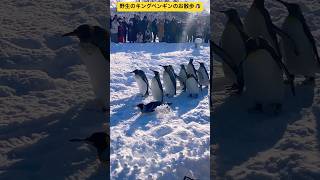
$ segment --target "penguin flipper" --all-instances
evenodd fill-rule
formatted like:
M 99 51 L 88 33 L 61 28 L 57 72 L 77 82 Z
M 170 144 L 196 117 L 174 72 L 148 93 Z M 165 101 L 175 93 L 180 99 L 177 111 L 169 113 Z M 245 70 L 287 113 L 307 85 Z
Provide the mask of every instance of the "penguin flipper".
M 276 54 L 275 50 L 269 45 L 267 41 L 261 43 L 264 43 L 262 44 L 261 44 L 263 48 L 267 50 L 276 62 L 278 64 L 279 68 L 283 70 L 285 74 L 289 81 L 291 88 L 292 93 L 295 97 L 295 92 L 294 77 L 288 70 L 284 63 L 281 61 L 281 57 L 280 56 Z
M 275 25 L 273 23 L 273 28 L 277 34 L 283 38 L 287 38 L 291 43 L 294 47 L 294 51 L 296 55 L 299 55 L 299 52 L 296 44 L 292 37 L 288 34 L 279 28 Z
M 303 27 L 304 31 L 307 36 L 313 47 L 314 52 L 315 54 L 315 58 L 319 64 L 320 66 L 320 60 L 319 53 L 318 53 L 316 44 L 313 36 L 310 31 L 310 30 L 305 21 L 303 23 Z
M 219 56 L 220 56 L 223 61 L 227 64 L 237 77 L 239 85 L 242 85 L 243 83 L 243 79 L 241 71 L 241 66 L 239 66 L 239 67 L 232 64 L 231 62 L 233 62 L 231 56 L 219 46 L 212 41 L 210 41 L 210 47 L 212 47 L 212 51 Z

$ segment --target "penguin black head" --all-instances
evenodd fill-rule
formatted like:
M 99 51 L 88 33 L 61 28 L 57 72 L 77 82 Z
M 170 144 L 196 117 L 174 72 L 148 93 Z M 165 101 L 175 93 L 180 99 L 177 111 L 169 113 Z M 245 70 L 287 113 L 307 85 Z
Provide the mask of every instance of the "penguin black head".
M 139 70 L 137 69 L 133 71 L 130 73 L 138 74 L 139 72 Z
M 231 19 L 239 17 L 238 13 L 234 8 L 230 8 L 230 9 L 222 11 L 219 12 L 226 14 L 225 15 L 230 19 Z
M 193 63 L 193 58 L 190 58 L 189 63 Z
M 141 104 L 136 105 L 140 110 L 144 110 L 143 109 L 144 104 L 143 103 L 139 103 Z
M 80 40 L 82 42 L 90 42 L 91 36 L 92 38 L 93 27 L 89 25 L 86 24 L 82 25 L 81 25 L 74 30 L 74 31 L 67 33 L 61 36 L 77 36 Z
M 275 0 L 277 1 L 284 5 L 287 9 L 290 15 L 297 16 L 301 15 L 301 9 L 299 5 L 295 3 L 290 3 L 280 0 Z
M 182 64 L 179 66 L 183 69 L 185 69 L 185 65 L 183 64 Z
M 151 70 L 154 72 L 155 76 L 158 76 L 159 74 L 159 72 L 155 70 Z
M 159 65 L 162 67 L 166 70 L 170 67 L 167 65 Z

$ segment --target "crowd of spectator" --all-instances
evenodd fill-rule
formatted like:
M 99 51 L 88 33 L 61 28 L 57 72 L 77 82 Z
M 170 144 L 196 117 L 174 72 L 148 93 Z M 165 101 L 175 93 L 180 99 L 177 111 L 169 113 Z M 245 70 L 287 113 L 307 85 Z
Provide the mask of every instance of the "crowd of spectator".
M 200 19 L 195 19 L 192 21 L 187 23 L 180 20 L 179 22 L 174 16 L 170 19 L 166 18 L 153 18 L 152 20 L 146 16 L 141 19 L 139 15 L 135 14 L 131 18 L 121 17 L 117 15 L 113 16 L 110 21 L 111 33 L 111 41 L 115 43 L 136 43 L 159 42 L 175 43 L 186 42 L 192 42 L 198 37 L 203 39 L 207 44 L 210 36 L 209 23 L 204 21 Z

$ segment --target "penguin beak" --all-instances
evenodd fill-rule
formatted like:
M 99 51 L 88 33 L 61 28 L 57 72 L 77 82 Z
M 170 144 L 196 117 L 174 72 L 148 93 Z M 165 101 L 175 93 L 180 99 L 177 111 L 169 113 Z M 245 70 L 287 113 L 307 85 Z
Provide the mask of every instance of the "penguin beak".
M 71 36 L 76 36 L 77 35 L 75 31 L 73 31 L 62 35 L 62 37 Z

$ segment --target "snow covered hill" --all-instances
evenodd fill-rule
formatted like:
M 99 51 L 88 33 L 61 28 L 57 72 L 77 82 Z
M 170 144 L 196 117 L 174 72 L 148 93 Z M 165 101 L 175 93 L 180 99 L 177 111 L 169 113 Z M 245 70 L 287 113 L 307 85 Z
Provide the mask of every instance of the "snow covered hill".
M 184 43 L 179 44 L 169 43 L 128 44 L 111 44 L 111 101 L 111 123 L 111 175 L 113 179 L 146 179 L 147 177 L 151 179 L 183 179 L 184 175 L 193 176 L 204 180 L 209 178 L 209 142 L 210 132 L 208 88 L 204 89 L 199 97 L 195 99 L 190 98 L 179 89 L 177 95 L 172 98 L 166 98 L 165 101 L 173 103 L 170 107 L 166 106 L 158 107 L 154 113 L 148 114 L 142 114 L 134 107 L 141 102 L 146 103 L 152 101 L 152 96 L 144 99 L 138 94 L 139 90 L 133 76 L 130 72 L 136 69 L 140 69 L 144 71 L 150 81 L 153 76 L 151 69 L 159 71 L 162 79 L 162 68 L 158 65 L 173 65 L 176 72 L 179 72 L 179 65 L 182 63 L 187 64 L 191 56 L 196 61 L 205 62 L 207 70 L 209 70 L 209 48 L 207 43 L 199 50 L 194 50 L 194 44 Z M 194 63 L 196 68 L 198 68 L 198 63 Z
M 249 106 L 245 96 L 235 96 L 231 97 L 226 94 L 224 90 L 224 77 L 221 64 L 214 60 L 213 99 L 214 108 L 213 113 L 211 131 L 214 144 L 212 149 L 213 159 L 211 162 L 214 179 L 304 179 L 313 180 L 320 179 L 320 77 L 317 76 L 315 85 L 301 85 L 301 79 L 297 80 L 296 88 L 297 92 L 295 98 L 291 94 L 289 88 L 286 91 L 286 99 L 283 107 L 283 111 L 278 117 L 272 117 L 261 114 L 248 114 L 246 110 Z M 244 0 L 236 1 L 231 1 L 218 0 L 212 1 L 211 8 L 211 19 L 213 30 L 212 36 L 215 42 L 220 40 L 221 33 L 224 27 L 225 18 L 223 14 L 214 12 L 232 7 L 237 9 L 241 17 L 245 15 L 252 2 Z M 318 44 L 318 52 L 320 52 L 320 3 L 316 0 L 295 0 L 295 2 L 300 2 L 308 24 Z M 280 4 L 275 1 L 266 1 L 266 6 L 270 13 L 275 24 L 281 25 L 287 14 L 286 9 Z

